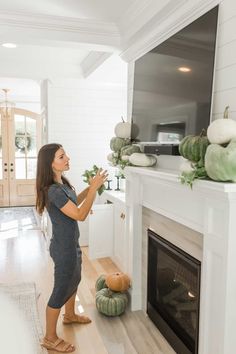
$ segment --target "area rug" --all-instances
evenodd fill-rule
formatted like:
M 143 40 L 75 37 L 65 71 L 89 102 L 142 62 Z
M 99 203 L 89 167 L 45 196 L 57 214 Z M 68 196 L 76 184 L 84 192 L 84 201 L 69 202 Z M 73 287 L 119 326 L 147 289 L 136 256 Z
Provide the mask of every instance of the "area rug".
M 25 338 L 30 338 L 31 344 L 35 351 L 30 354 L 40 354 L 47 353 L 47 350 L 41 347 L 39 343 L 41 338 L 43 337 L 43 332 L 38 313 L 37 302 L 37 296 L 35 284 L 32 282 L 27 283 L 7 284 L 0 283 L 0 295 L 7 300 L 14 305 L 17 310 L 20 320 L 25 327 L 27 332 Z M 17 330 L 13 327 L 17 325 L 17 319 L 12 318 L 11 324 L 12 328 L 9 328 L 9 333 L 12 333 L 12 340 L 17 340 L 17 333 L 13 333 Z M 11 347 L 11 343 L 8 344 L 10 349 Z M 12 353 L 9 348 L 8 354 L 9 353 Z M 21 353 L 20 347 L 18 353 Z M 22 325 L 18 328 L 21 329 Z M 6 301 L 6 305 L 9 303 Z M 1 301 L 1 307 L 3 304 Z M 6 326 L 8 321 L 6 321 Z M 4 329 L 6 331 L 5 326 Z
M 1 208 L 0 217 L 1 232 L 9 228 L 27 229 L 31 229 L 37 227 L 37 220 L 36 220 L 33 207 L 11 207 L 7 208 Z

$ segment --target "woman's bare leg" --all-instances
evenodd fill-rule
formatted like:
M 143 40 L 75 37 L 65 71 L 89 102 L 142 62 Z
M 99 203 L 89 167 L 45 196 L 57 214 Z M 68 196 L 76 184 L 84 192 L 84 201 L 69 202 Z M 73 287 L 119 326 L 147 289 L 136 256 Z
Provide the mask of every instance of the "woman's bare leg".
M 61 309 L 55 309 L 48 306 L 47 305 L 46 312 L 46 332 L 42 345 L 48 349 L 53 349 L 52 345 L 56 342 L 58 338 L 57 333 L 57 323 L 60 312 Z M 71 344 L 62 340 L 57 346 L 57 350 L 58 350 L 65 353 L 70 353 L 74 351 L 75 347 Z
M 65 316 L 71 318 L 75 316 L 76 315 L 75 312 L 75 307 L 76 291 L 69 299 L 65 304 Z
M 76 291 L 71 297 L 65 304 L 65 310 L 64 319 L 64 323 L 67 322 L 66 320 L 79 323 L 89 323 L 92 321 L 86 316 L 76 314 L 75 309 L 75 307 Z
M 49 340 L 54 342 L 57 338 L 58 338 L 56 329 L 57 325 L 58 318 L 60 313 L 60 308 L 58 309 L 52 308 L 48 306 L 47 305 L 46 312 L 46 331 L 45 338 L 47 338 Z

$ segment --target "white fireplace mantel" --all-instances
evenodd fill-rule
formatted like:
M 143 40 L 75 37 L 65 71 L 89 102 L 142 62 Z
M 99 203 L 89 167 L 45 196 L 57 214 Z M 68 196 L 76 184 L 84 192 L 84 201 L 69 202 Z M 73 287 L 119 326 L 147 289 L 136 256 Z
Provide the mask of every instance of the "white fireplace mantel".
M 194 182 L 193 189 L 180 183 L 179 174 L 171 170 L 163 170 L 155 168 L 126 167 L 126 194 L 127 216 L 126 234 L 128 241 L 128 250 L 129 254 L 128 271 L 132 279 L 131 304 L 134 311 L 142 308 L 142 288 L 141 284 L 142 264 L 142 210 L 143 206 L 203 234 L 203 253 L 201 273 L 200 322 L 199 345 L 199 354 L 231 354 L 235 352 L 236 344 L 235 326 L 236 320 L 236 183 L 223 183 L 201 180 Z

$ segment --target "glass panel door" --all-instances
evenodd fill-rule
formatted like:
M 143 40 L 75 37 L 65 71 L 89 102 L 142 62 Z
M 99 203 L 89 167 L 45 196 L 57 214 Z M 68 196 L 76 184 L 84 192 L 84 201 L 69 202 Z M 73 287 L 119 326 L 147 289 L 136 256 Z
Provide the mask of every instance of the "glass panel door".
M 41 116 L 35 113 L 25 110 L 14 108 L 3 117 L 0 127 L 0 205 L 8 206 L 27 205 L 35 205 L 35 183 L 36 171 L 37 151 L 41 144 Z M 3 200 L 2 197 L 3 194 L 8 196 L 9 201 Z
M 7 145 L 8 128 L 7 127 L 6 113 L 1 107 L 0 110 L 0 206 L 9 205 L 9 186 L 8 163 L 9 153 Z
M 35 179 L 36 175 L 36 161 L 37 157 L 36 136 L 36 120 L 30 117 L 26 116 L 18 115 L 14 115 L 15 127 L 15 179 Z

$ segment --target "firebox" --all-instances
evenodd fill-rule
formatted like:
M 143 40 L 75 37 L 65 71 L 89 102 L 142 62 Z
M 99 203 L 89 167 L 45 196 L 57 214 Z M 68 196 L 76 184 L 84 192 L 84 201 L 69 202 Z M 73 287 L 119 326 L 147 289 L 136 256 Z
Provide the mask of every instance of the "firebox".
M 200 284 L 201 262 L 166 240 L 152 231 L 148 229 L 148 276 L 147 299 L 147 314 L 173 348 L 179 354 L 198 354 L 198 349 L 199 316 L 200 298 Z

